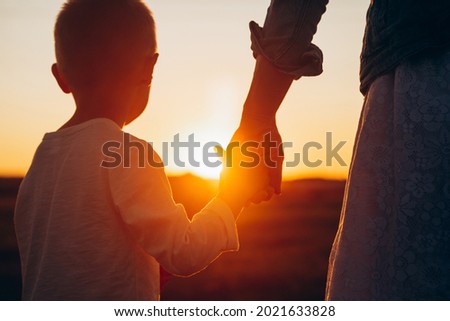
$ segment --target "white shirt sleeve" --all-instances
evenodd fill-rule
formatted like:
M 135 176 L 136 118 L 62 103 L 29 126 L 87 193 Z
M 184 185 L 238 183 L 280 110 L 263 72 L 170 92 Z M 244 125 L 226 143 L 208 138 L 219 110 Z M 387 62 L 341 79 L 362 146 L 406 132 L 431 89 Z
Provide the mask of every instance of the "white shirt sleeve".
M 227 204 L 216 197 L 190 221 L 183 206 L 174 202 L 171 189 L 163 167 L 156 168 L 149 165 L 145 156 L 145 166 L 139 168 L 139 154 L 138 149 L 131 149 L 130 154 L 130 168 L 125 168 L 122 163 L 119 167 L 106 169 L 113 202 L 130 232 L 136 239 L 147 253 L 156 258 L 163 268 L 172 274 L 186 276 L 200 271 L 206 267 L 224 251 L 236 251 L 239 247 L 237 231 L 234 216 Z M 154 158 L 160 159 L 149 144 L 145 144 Z

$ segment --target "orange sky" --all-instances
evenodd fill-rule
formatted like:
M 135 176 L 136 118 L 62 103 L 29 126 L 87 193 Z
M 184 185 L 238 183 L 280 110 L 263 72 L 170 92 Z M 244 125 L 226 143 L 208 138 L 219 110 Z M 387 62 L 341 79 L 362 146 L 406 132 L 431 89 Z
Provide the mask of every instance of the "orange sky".
M 163 141 L 170 141 L 178 132 L 185 140 L 191 133 L 203 144 L 211 140 L 226 145 L 238 123 L 242 105 L 251 79 L 254 62 L 250 50 L 248 23 L 252 19 L 262 24 L 269 1 L 253 0 L 156 0 L 147 2 L 154 12 L 158 30 L 160 59 L 156 68 L 150 102 L 145 113 L 125 130 L 145 140 L 154 142 L 155 150 L 160 151 Z M 3 43 L 0 52 L 0 118 L 2 122 L 0 129 L 0 175 L 23 175 L 29 166 L 36 148 L 45 132 L 54 131 L 70 117 L 74 109 L 71 97 L 61 93 L 50 73 L 50 67 L 54 60 L 52 30 L 55 17 L 63 1 L 47 0 L 31 0 L 26 3 L 14 0 L 0 0 L 0 35 Z M 279 128 L 285 140 L 293 143 L 293 148 L 286 152 L 287 161 L 294 159 L 293 152 L 301 152 L 303 145 L 312 140 L 325 146 L 326 132 L 332 132 L 334 145 L 341 141 L 348 141 L 339 153 L 349 165 L 355 132 L 363 99 L 358 90 L 358 70 L 365 15 L 369 1 L 341 0 L 331 2 L 323 18 L 314 41 L 325 53 L 324 74 L 316 78 L 304 78 L 294 84 L 278 115 Z M 309 168 L 302 164 L 285 170 L 285 178 L 312 177 L 345 178 L 349 167 L 335 165 L 328 168 L 325 164 L 316 168 Z M 167 169 L 168 174 L 191 172 L 210 177 L 218 177 L 219 169 L 201 168 L 179 168 L 169 162 Z M 324 159 L 324 150 L 310 154 L 311 160 Z

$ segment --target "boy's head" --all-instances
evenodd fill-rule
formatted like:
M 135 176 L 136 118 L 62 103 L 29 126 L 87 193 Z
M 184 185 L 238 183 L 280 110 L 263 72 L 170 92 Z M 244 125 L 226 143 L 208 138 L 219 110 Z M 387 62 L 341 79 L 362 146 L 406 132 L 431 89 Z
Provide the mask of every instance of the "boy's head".
M 78 93 L 89 92 L 100 87 L 118 91 L 131 86 L 142 86 L 149 88 L 153 71 L 153 66 L 156 61 L 156 36 L 154 19 L 148 7 L 140 0 L 68 0 L 64 5 L 57 18 L 54 31 L 55 43 L 55 49 L 57 64 L 53 66 L 53 71 L 62 89 L 66 92 L 73 92 L 75 97 Z

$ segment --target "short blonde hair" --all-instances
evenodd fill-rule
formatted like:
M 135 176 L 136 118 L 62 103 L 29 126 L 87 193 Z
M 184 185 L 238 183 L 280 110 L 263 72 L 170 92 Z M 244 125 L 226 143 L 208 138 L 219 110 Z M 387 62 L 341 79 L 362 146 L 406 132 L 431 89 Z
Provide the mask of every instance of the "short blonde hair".
M 148 7 L 140 0 L 68 0 L 63 6 L 57 18 L 54 31 L 56 60 L 61 73 L 71 87 L 91 86 L 97 83 L 123 78 L 128 70 L 134 67 L 135 62 L 148 53 L 155 53 L 157 49 L 156 35 L 154 18 Z

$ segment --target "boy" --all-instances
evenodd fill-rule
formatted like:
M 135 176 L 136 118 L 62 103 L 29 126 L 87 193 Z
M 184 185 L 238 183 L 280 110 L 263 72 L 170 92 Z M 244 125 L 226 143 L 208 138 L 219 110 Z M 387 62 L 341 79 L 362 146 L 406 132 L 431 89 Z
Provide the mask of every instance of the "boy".
M 262 175 L 248 174 L 246 170 L 239 168 L 228 170 L 222 177 L 219 194 L 190 221 L 182 205 L 174 204 L 170 187 L 163 168 L 154 164 L 160 159 L 147 143 L 134 137 L 126 145 L 122 127 L 137 118 L 143 111 L 148 101 L 154 66 L 157 60 L 155 26 L 150 10 L 139 0 L 69 0 L 59 14 L 55 27 L 55 47 L 57 63 L 52 66 L 52 72 L 62 90 L 73 95 L 77 107 L 73 117 L 56 132 L 47 133 L 37 150 L 30 168 L 20 188 L 15 213 L 15 224 L 21 258 L 23 281 L 23 300 L 157 300 L 159 296 L 159 264 L 175 275 L 190 275 L 204 268 L 221 253 L 239 249 L 235 220 L 244 204 L 267 185 Z M 122 156 L 122 162 L 113 166 L 105 151 L 108 142 L 119 143 L 114 151 Z

